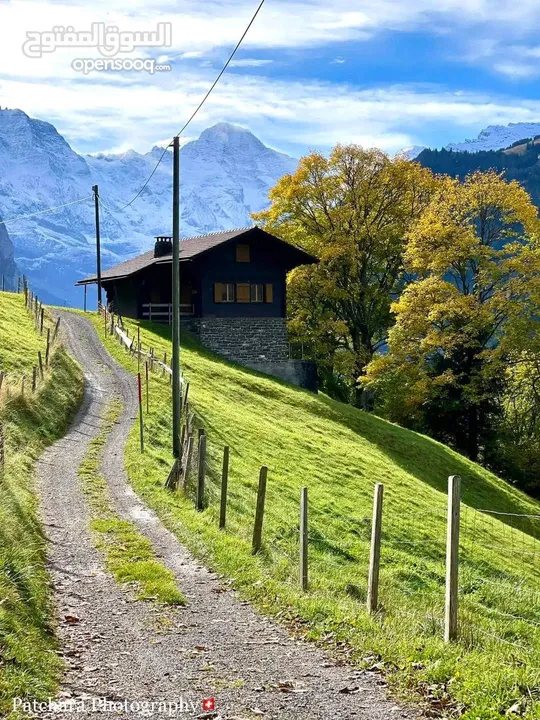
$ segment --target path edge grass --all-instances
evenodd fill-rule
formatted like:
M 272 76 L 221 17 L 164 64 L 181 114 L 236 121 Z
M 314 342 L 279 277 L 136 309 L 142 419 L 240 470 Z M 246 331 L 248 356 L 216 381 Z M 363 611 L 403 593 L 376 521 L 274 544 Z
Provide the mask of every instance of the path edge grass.
M 0 406 L 0 418 L 6 431 L 6 465 L 4 477 L 0 479 L 0 595 L 0 715 L 18 717 L 12 706 L 14 697 L 42 701 L 53 695 L 58 685 L 63 663 L 58 656 L 52 601 L 51 579 L 46 566 L 47 536 L 41 525 L 35 482 L 36 465 L 45 449 L 64 435 L 81 404 L 84 394 L 84 376 L 79 366 L 61 346 L 51 356 L 50 369 L 45 382 L 34 395 L 14 396 Z
M 92 440 L 78 470 L 84 492 L 88 500 L 91 512 L 90 528 L 94 537 L 96 546 L 103 556 L 106 568 L 120 584 L 133 585 L 136 589 L 136 595 L 138 600 L 153 600 L 166 605 L 186 605 L 186 600 L 179 588 L 173 573 L 157 560 L 152 544 L 149 540 L 139 533 L 134 523 L 121 518 L 112 508 L 107 482 L 100 472 L 102 457 L 109 433 L 122 412 L 122 403 L 118 398 L 110 402 L 101 419 L 101 426 L 97 437 Z

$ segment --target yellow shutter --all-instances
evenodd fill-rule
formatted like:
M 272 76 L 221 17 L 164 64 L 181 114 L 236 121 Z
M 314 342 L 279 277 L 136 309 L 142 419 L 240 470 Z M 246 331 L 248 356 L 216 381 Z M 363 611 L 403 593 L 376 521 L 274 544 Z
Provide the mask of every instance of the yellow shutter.
M 246 283 L 238 283 L 237 286 L 237 294 L 236 301 L 239 303 L 250 303 L 250 284 Z
M 236 258 L 237 262 L 241 262 L 248 263 L 250 262 L 250 246 L 246 244 L 236 244 Z
M 222 302 L 223 294 L 223 283 L 215 283 L 214 288 L 214 300 L 217 304 Z
M 270 283 L 265 285 L 265 302 L 268 303 L 272 303 L 273 301 L 273 284 Z

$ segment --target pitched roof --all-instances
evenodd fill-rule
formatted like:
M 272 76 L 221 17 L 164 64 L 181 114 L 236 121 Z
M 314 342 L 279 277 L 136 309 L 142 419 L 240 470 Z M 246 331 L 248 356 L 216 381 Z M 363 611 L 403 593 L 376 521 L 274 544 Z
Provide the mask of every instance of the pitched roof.
M 298 256 L 299 264 L 311 264 L 317 262 L 316 258 L 304 251 L 257 227 L 247 227 L 223 232 L 218 232 L 181 239 L 180 246 L 180 261 L 185 262 L 201 255 L 217 246 L 253 232 L 262 233 L 277 242 L 284 245 Z M 153 249 L 136 257 L 118 264 L 102 272 L 102 282 L 127 277 L 155 264 L 163 264 L 172 263 L 172 254 L 165 255 L 155 258 Z M 97 276 L 93 275 L 77 282 L 76 285 L 92 284 L 97 282 Z

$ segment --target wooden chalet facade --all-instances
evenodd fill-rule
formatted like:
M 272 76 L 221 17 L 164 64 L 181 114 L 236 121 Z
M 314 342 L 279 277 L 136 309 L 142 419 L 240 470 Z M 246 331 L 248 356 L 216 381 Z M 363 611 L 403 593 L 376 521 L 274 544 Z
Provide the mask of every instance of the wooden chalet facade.
M 289 362 L 286 326 L 286 274 L 297 266 L 317 262 L 313 256 L 258 228 L 246 228 L 180 240 L 181 320 L 209 348 L 231 359 L 272 374 L 285 375 L 262 366 Z M 107 303 L 114 312 L 125 317 L 170 323 L 172 318 L 172 237 L 159 235 L 152 250 L 102 272 L 102 285 L 107 297 Z M 97 283 L 96 276 L 79 281 L 78 285 Z M 311 379 L 297 384 L 314 386 L 312 370 Z

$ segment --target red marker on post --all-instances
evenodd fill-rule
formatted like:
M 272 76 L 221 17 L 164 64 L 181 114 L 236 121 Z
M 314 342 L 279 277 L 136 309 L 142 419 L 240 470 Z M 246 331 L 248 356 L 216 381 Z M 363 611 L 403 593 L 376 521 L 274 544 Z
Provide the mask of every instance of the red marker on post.
M 143 418 L 142 395 L 142 387 L 141 374 L 139 371 L 138 376 L 138 388 L 139 410 L 140 432 L 140 441 L 141 453 L 144 453 L 144 431 Z

